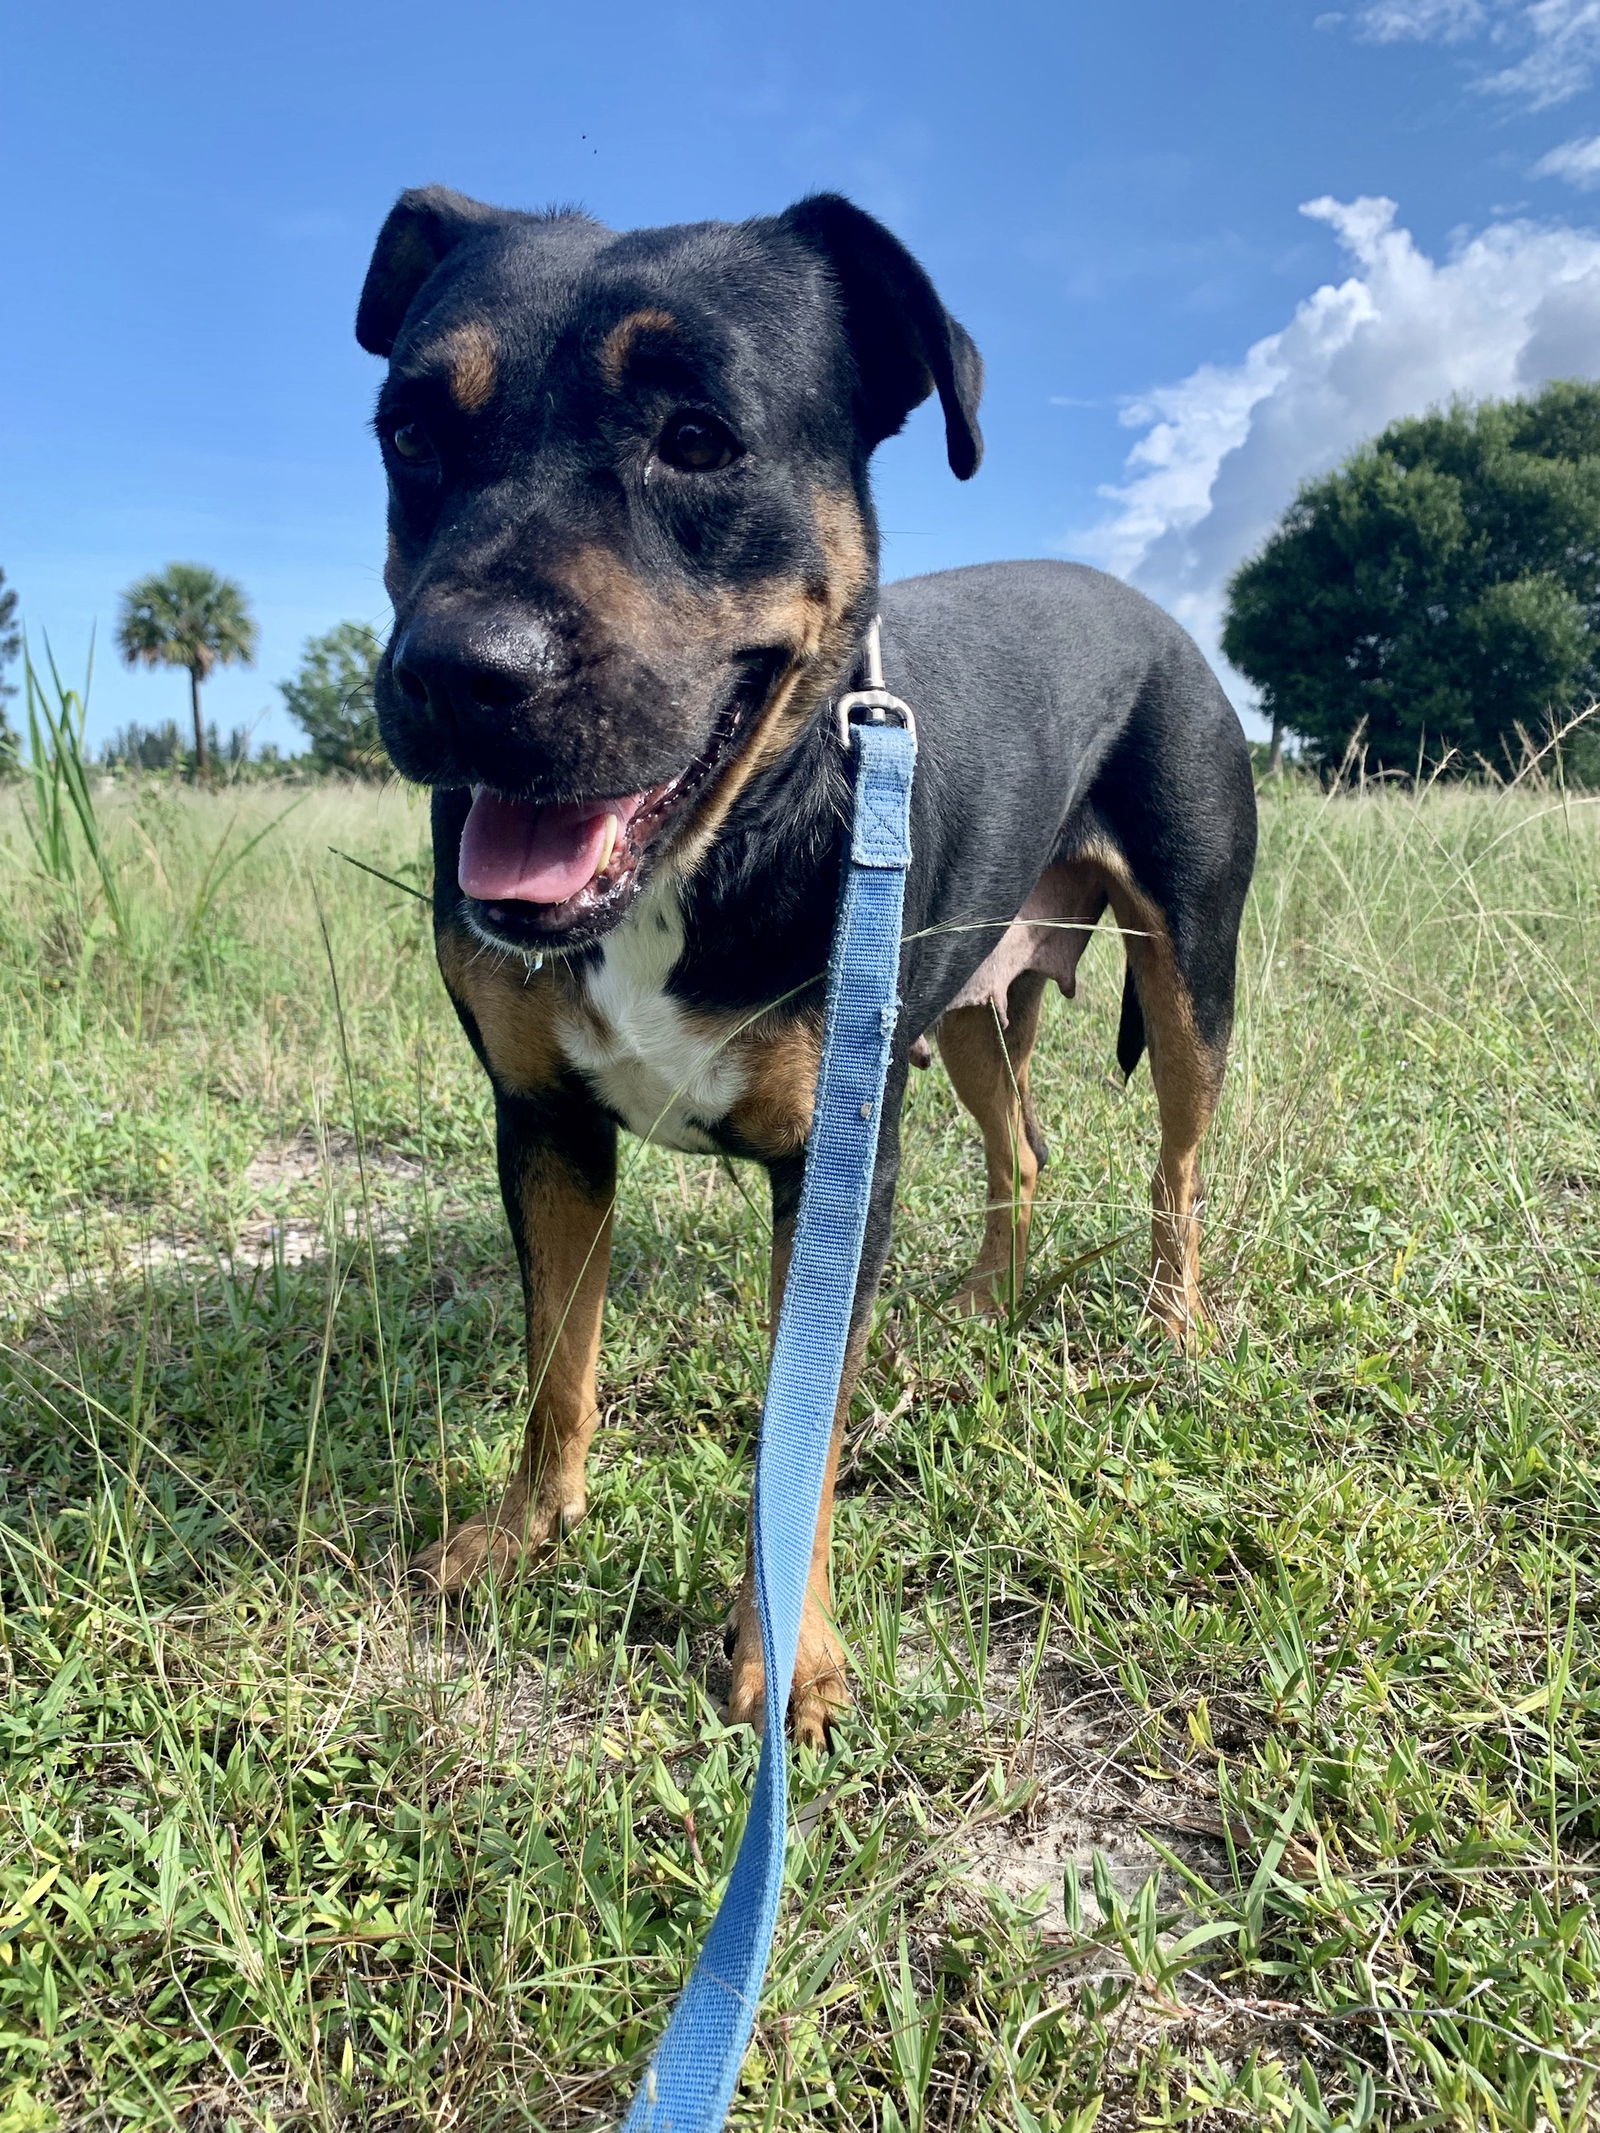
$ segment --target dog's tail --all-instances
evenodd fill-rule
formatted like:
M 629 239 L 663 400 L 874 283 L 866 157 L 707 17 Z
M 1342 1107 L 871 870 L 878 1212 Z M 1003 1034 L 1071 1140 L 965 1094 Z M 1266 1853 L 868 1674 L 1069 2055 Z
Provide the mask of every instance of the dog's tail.
M 1146 1035 L 1144 1019 L 1130 964 L 1126 969 L 1116 1052 L 1117 1060 L 1126 1080 L 1131 1077 L 1145 1049 Z

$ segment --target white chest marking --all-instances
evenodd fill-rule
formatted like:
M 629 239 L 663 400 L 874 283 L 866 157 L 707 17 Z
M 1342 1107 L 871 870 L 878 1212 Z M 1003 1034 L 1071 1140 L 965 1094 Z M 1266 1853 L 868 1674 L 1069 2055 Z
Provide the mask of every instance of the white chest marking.
M 721 1034 L 691 1017 L 665 990 L 666 981 L 682 952 L 684 941 L 681 909 L 674 884 L 665 881 L 651 888 L 605 942 L 602 959 L 585 978 L 586 999 L 599 1023 L 577 1012 L 563 1017 L 558 1030 L 563 1051 L 632 1132 L 657 1144 L 687 1152 L 716 1152 L 704 1125 L 717 1123 L 745 1091 L 746 1071 Z

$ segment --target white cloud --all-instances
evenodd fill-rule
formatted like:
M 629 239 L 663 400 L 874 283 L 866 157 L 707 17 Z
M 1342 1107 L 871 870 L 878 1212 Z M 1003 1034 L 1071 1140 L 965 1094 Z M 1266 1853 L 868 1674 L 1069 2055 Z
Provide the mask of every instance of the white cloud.
M 1537 177 L 1555 177 L 1566 181 L 1580 190 L 1590 190 L 1600 187 L 1600 135 L 1572 139 L 1551 150 L 1533 166 L 1530 175 Z
M 1486 93 L 1513 97 L 1535 111 L 1561 103 L 1588 87 L 1600 62 L 1600 0 L 1371 0 L 1354 15 L 1356 34 L 1372 42 L 1427 41 L 1458 43 L 1484 38 L 1489 49 L 1517 54 L 1511 64 L 1478 71 L 1474 85 Z
M 1600 374 L 1600 236 L 1568 227 L 1505 221 L 1463 239 L 1443 262 L 1431 260 L 1396 222 L 1396 205 L 1378 197 L 1342 203 L 1323 197 L 1300 211 L 1332 228 L 1356 271 L 1306 297 L 1283 329 L 1258 341 L 1236 365 L 1209 365 L 1127 403 L 1121 419 L 1143 433 L 1128 454 L 1125 480 L 1102 491 L 1113 510 L 1065 546 L 1132 580 L 1184 621 L 1216 663 L 1227 577 L 1263 541 L 1303 480 L 1326 471 L 1391 421 L 1458 398 L 1496 397 L 1531 390 L 1555 377 Z
M 1523 11 L 1520 28 L 1531 41 L 1531 48 L 1518 64 L 1485 77 L 1481 85 L 1486 91 L 1516 96 L 1535 111 L 1560 103 L 1588 88 L 1600 57 L 1600 0 L 1537 0 Z
M 1376 42 L 1437 38 L 1452 42 L 1476 34 L 1488 20 L 1482 0 L 1374 0 L 1357 15 L 1360 35 Z

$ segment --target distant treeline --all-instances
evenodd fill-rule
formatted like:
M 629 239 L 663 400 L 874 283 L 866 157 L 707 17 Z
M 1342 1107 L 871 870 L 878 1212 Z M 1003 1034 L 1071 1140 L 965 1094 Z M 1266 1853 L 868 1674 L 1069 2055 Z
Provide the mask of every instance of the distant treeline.
M 286 710 L 307 738 L 303 751 L 282 750 L 275 742 L 254 743 L 251 727 L 235 726 L 225 736 L 200 711 L 200 687 L 218 664 L 247 663 L 254 655 L 255 627 L 240 587 L 197 565 L 176 565 L 131 587 L 125 596 L 117 640 L 128 663 L 187 669 L 192 717 L 187 728 L 171 717 L 149 725 L 130 720 L 93 754 L 104 770 L 231 782 L 289 776 L 339 776 L 378 780 L 388 774 L 371 693 L 382 640 L 370 627 L 350 620 L 306 642 L 297 675 L 278 685 Z M 16 775 L 27 750 L 6 706 L 19 692 L 7 679 L 6 668 L 22 650 L 15 595 L 0 572 L 0 777 Z
M 195 763 L 192 742 L 182 733 L 175 719 L 148 727 L 133 721 L 117 730 L 97 752 L 96 760 L 108 770 L 188 775 Z M 215 722 L 206 722 L 207 755 L 213 768 L 231 783 L 243 775 L 254 777 L 317 774 L 322 768 L 309 753 L 287 754 L 270 742 L 254 748 L 248 727 L 236 727 L 221 737 Z

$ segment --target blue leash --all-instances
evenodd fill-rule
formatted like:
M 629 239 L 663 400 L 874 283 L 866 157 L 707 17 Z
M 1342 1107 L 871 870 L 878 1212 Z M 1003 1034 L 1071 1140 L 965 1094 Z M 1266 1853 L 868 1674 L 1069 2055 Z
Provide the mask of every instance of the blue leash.
M 828 972 L 824 1042 L 798 1218 L 756 1454 L 754 1564 L 765 1668 L 765 1731 L 750 1810 L 725 1896 L 624 2124 L 624 2133 L 719 2133 L 749 2041 L 772 1941 L 783 1880 L 787 1826 L 785 1725 L 826 1463 L 843 1369 L 875 1165 L 882 1101 L 899 1010 L 898 981 L 916 741 L 911 713 L 883 689 L 875 622 L 868 640 L 869 686 L 835 705 L 842 738 L 857 751 L 852 841 Z

